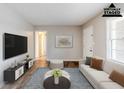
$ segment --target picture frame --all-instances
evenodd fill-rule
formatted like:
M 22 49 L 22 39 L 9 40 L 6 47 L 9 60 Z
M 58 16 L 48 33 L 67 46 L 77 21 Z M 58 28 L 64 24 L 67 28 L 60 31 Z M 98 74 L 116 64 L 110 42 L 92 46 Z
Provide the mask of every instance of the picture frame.
M 64 36 L 66 35 L 62 36 L 56 36 L 56 47 L 59 48 L 72 48 L 73 46 L 73 37 L 68 35 L 69 36 Z

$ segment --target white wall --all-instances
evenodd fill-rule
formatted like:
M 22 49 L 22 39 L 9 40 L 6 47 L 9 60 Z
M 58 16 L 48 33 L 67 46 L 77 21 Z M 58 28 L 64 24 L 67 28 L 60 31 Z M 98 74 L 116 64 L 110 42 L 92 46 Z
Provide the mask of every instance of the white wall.
M 34 43 L 33 45 L 34 40 L 33 31 L 33 27 L 29 24 L 25 22 L 25 20 L 13 11 L 8 8 L 8 7 L 3 4 L 0 4 L 0 86 L 1 88 L 4 84 L 3 79 L 3 71 L 11 65 L 16 60 L 17 62 L 22 60 L 24 59 L 26 54 L 21 54 L 23 55 L 18 56 L 5 60 L 3 60 L 3 35 L 6 31 L 6 33 L 10 33 L 20 35 L 27 36 L 28 38 L 28 55 L 29 53 L 31 57 L 34 57 Z
M 106 38 L 107 24 L 107 19 L 109 19 L 101 16 L 103 15 L 100 15 L 98 16 L 84 24 L 83 26 L 83 30 L 84 29 L 88 27 L 93 26 L 93 35 L 94 43 L 93 50 L 94 48 L 93 52 L 93 56 L 97 56 L 102 58 L 106 58 L 106 51 L 107 53 L 106 48 Z
M 47 49 L 46 53 L 47 52 L 46 54 L 48 59 L 58 59 L 56 58 L 61 59 L 77 58 L 82 58 L 82 34 L 81 27 L 76 27 L 70 26 L 66 27 L 68 26 L 63 27 L 65 26 L 62 27 L 58 26 L 55 27 L 55 26 L 51 27 L 36 27 L 36 31 L 47 31 Z M 58 35 L 72 35 L 73 37 L 73 47 L 71 48 L 56 48 L 55 45 L 55 37 Z
M 94 56 L 96 56 L 106 59 L 107 57 L 107 37 L 108 25 L 107 27 L 108 20 L 111 20 L 111 18 L 106 17 L 102 17 L 102 14 L 101 14 L 97 16 L 91 20 L 90 20 L 84 24 L 83 24 L 82 28 L 83 26 L 83 30 L 84 29 L 90 26 L 93 26 L 94 33 L 93 37 L 94 35 L 94 50 L 93 53 L 94 51 Z M 124 13 L 124 5 L 123 4 L 119 4 L 119 3 L 115 5 L 120 8 L 121 8 L 121 13 Z

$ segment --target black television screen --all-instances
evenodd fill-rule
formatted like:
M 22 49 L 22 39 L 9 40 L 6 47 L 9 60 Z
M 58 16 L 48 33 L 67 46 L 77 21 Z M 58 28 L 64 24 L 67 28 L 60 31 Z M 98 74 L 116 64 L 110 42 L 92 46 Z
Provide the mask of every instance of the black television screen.
M 4 57 L 5 59 L 13 57 L 27 52 L 27 37 L 23 36 L 15 35 L 7 33 L 5 33 L 4 36 Z

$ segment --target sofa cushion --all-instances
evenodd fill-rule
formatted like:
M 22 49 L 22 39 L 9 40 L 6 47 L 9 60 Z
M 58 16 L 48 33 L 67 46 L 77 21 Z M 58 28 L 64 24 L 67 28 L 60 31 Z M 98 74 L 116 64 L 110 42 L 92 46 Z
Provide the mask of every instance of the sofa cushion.
M 116 71 L 112 71 L 112 72 L 109 77 L 112 81 L 116 82 L 122 86 L 124 86 L 124 74 L 122 74 Z
M 115 82 L 111 81 L 113 82 L 100 82 L 100 88 L 105 89 L 123 89 L 124 87 L 123 87 Z
M 99 70 L 95 71 L 90 71 L 88 72 L 94 81 L 95 82 L 99 82 L 97 83 L 107 81 L 111 81 L 113 80 L 109 79 L 109 75 L 103 71 L 97 71 Z
M 84 71 L 92 77 L 94 77 L 92 78 L 98 81 L 111 81 L 113 80 L 109 79 L 109 74 L 105 73 L 104 71 L 100 71 L 89 67 L 89 66 L 82 64 L 81 67 L 83 71 Z
M 100 84 L 99 86 L 100 82 L 109 82 L 110 81 L 111 82 L 113 80 L 109 79 L 109 75 L 103 71 L 101 71 L 91 68 L 87 66 L 81 66 L 85 68 L 81 69 L 81 70 L 85 75 L 87 79 L 91 82 L 91 85 L 92 83 L 95 88 L 100 88 Z
M 103 60 L 94 58 L 93 57 L 90 65 L 90 67 L 98 70 L 102 70 L 102 66 Z
M 92 58 L 93 57 L 86 57 L 85 65 L 90 65 Z
M 94 80 L 89 72 L 93 72 L 98 70 L 94 69 L 93 69 L 89 67 L 91 66 L 82 64 L 80 67 L 80 71 L 84 74 L 91 84 L 96 88 L 98 88 L 97 85 L 98 87 L 98 83 L 96 82 L 94 82 Z
M 80 67 L 81 69 L 85 71 L 85 70 L 88 71 L 96 71 L 96 69 L 89 68 L 91 67 L 89 65 L 81 64 Z
M 111 74 L 112 71 L 115 70 L 121 73 L 124 73 L 124 64 L 115 62 L 113 61 L 105 61 L 103 65 L 104 65 L 103 68 L 103 69 L 106 73 Z

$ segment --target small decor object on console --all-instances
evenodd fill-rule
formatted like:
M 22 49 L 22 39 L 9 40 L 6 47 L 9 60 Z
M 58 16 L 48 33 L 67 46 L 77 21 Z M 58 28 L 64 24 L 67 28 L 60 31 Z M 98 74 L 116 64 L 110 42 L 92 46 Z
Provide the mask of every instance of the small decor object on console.
M 54 69 L 52 73 L 52 74 L 54 77 L 54 84 L 59 84 L 59 77 L 63 76 L 62 75 L 62 73 L 60 69 Z
M 15 67 L 15 63 L 11 63 L 11 67 L 9 68 L 14 68 Z
M 28 55 L 26 55 L 26 60 L 28 60 L 30 56 Z

